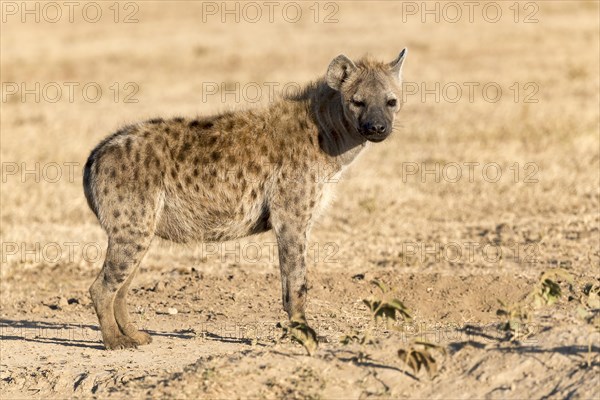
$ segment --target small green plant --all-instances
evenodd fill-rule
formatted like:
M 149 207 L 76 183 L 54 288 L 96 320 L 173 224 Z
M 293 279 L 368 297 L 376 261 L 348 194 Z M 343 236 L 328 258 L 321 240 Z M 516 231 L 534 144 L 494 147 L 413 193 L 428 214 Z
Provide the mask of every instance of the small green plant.
M 562 279 L 572 284 L 573 279 L 570 273 L 563 269 L 558 268 L 545 271 L 542 275 L 540 280 L 529 295 L 530 300 L 537 309 L 545 305 L 549 306 L 553 305 L 562 295 L 562 291 L 560 285 L 551 278 L 553 278 L 557 280 Z
M 369 327 L 366 332 L 361 332 L 354 330 L 351 334 L 342 336 L 340 339 L 340 343 L 346 346 L 351 344 L 356 343 L 360 345 L 360 349 L 354 359 L 359 363 L 365 362 L 371 359 L 371 357 L 366 350 L 366 346 L 369 345 L 375 344 L 375 340 L 371 337 L 371 328 Z
M 344 345 L 348 345 L 352 343 L 357 343 L 361 345 L 370 344 L 374 342 L 371 338 L 369 332 L 362 333 L 356 330 L 351 334 L 342 336 L 340 339 L 340 343 Z
M 582 291 L 583 295 L 580 299 L 581 303 L 589 310 L 600 309 L 600 284 L 589 283 L 584 286 Z
M 398 298 L 392 296 L 390 290 L 386 284 L 376 280 L 369 282 L 377 287 L 380 293 L 363 300 L 363 303 L 367 306 L 373 317 L 375 323 L 382 319 L 386 324 L 390 321 L 394 322 L 399 320 L 408 321 L 412 318 L 408 309 Z M 436 351 L 446 355 L 446 350 L 442 347 L 428 342 L 415 340 L 411 342 L 408 347 L 397 350 L 397 354 L 401 361 L 411 368 L 415 374 L 419 373 L 421 369 L 425 369 L 431 379 L 437 373 L 438 365 L 436 360 L 431 352 Z M 366 346 L 375 343 L 371 335 L 372 326 L 369 326 L 366 332 L 353 331 L 351 334 L 344 335 L 340 340 L 341 344 L 348 345 L 352 343 L 357 343 L 361 345 L 361 349 L 356 358 L 359 362 L 370 359 L 369 355 L 366 351 Z M 392 325 L 394 331 L 399 329 Z
M 413 341 L 408 348 L 402 348 L 398 350 L 398 356 L 404 363 L 410 367 L 415 375 L 419 373 L 422 368 L 425 369 L 430 379 L 434 377 L 437 373 L 438 367 L 437 361 L 433 356 L 431 352 L 436 351 L 446 356 L 446 351 L 444 347 L 424 341 Z
M 555 281 L 564 280 L 572 284 L 573 280 L 571 274 L 567 271 L 560 268 L 556 268 L 543 272 L 539 280 L 534 286 L 530 293 L 521 301 L 510 305 L 498 300 L 501 307 L 497 310 L 496 314 L 504 319 L 499 328 L 509 333 L 511 340 L 521 340 L 530 336 L 534 333 L 533 329 L 529 323 L 530 319 L 529 308 L 540 308 L 544 306 L 551 306 L 557 302 L 562 295 L 562 290 L 560 284 Z
M 500 329 L 509 333 L 511 340 L 520 340 L 528 337 L 534 332 L 530 330 L 529 320 L 530 322 L 530 317 L 525 308 L 519 303 L 511 305 L 508 305 L 499 300 L 498 300 L 501 306 L 496 313 L 499 316 L 503 318 L 503 322 L 500 325 Z
M 404 320 L 411 321 L 411 317 L 406 306 L 397 298 L 390 298 L 389 293 L 389 288 L 384 284 L 376 280 L 371 281 L 371 283 L 378 287 L 384 296 L 383 298 L 377 297 L 371 297 L 362 301 L 369 308 L 373 315 L 374 320 L 376 321 L 380 318 L 385 321 L 390 320 L 397 321 L 399 317 Z
M 398 319 L 397 315 L 404 319 L 408 320 L 411 318 L 408 310 L 401 301 L 396 298 L 389 298 L 389 288 L 381 282 L 374 280 L 369 282 L 380 289 L 381 293 L 385 298 L 378 296 L 372 296 L 367 299 L 363 299 L 363 303 L 368 307 L 372 314 L 376 323 L 380 318 L 385 321 L 390 320 L 396 321 Z M 361 345 L 374 344 L 371 333 L 371 327 L 369 326 L 366 332 L 360 332 L 355 330 L 350 334 L 345 335 L 340 338 L 340 342 L 344 345 L 352 343 L 357 343 Z
M 588 368 L 592 366 L 592 338 L 594 333 L 600 332 L 600 284 L 596 283 L 586 283 L 583 288 L 582 293 L 579 299 L 581 305 L 577 310 L 579 315 L 584 321 L 590 325 L 590 333 L 588 336 L 588 350 L 586 360 L 586 364 Z

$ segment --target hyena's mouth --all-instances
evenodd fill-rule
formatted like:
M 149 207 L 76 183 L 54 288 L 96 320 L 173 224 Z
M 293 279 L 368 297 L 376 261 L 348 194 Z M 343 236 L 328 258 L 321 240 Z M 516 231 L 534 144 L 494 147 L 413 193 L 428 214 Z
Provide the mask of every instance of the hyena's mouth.
M 382 142 L 384 140 L 390 135 L 386 132 L 382 133 L 362 132 L 361 131 L 361 135 L 368 141 L 376 143 Z
M 386 139 L 388 135 L 386 134 L 384 135 L 372 135 L 364 137 L 369 141 L 372 142 L 377 143 L 381 142 Z

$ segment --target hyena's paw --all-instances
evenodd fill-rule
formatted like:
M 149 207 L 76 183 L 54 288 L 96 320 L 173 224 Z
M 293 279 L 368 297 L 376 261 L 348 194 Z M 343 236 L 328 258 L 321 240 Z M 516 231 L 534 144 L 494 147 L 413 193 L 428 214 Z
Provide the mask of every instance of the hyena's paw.
M 137 348 L 138 344 L 134 339 L 128 336 L 120 334 L 104 340 L 104 343 L 107 350 L 115 350 L 131 348 Z
M 303 345 L 309 356 L 315 353 L 317 349 L 318 345 L 318 341 L 316 332 L 307 324 L 304 318 L 302 318 L 302 322 L 291 320 L 287 331 L 292 337 Z
M 128 332 L 127 335 L 129 337 L 135 341 L 137 345 L 144 345 L 149 344 L 153 341 L 151 335 L 146 332 L 139 330 L 132 332 Z

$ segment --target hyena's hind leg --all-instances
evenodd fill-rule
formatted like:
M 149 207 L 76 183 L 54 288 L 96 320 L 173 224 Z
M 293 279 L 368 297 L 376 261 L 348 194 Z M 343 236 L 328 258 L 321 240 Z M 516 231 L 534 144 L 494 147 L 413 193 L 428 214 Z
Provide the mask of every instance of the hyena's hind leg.
M 149 334 L 140 330 L 131 322 L 127 308 L 127 292 L 139 268 L 140 263 L 148 249 L 151 241 L 154 236 L 156 211 L 153 204 L 147 204 L 138 197 L 130 195 L 125 202 L 124 218 L 120 220 L 113 215 L 115 225 L 109 230 L 109 237 L 114 238 L 114 251 L 125 258 L 125 262 L 118 260 L 116 268 L 117 272 L 113 274 L 116 279 L 118 289 L 114 295 L 114 316 L 120 332 L 134 340 L 136 345 L 150 344 L 152 340 Z
M 149 335 L 139 331 L 130 323 L 126 307 L 126 292 L 137 269 L 141 260 L 146 252 L 153 236 L 148 234 L 144 236 L 126 239 L 119 237 L 109 237 L 108 247 L 105 262 L 97 278 L 89 289 L 99 321 L 104 344 L 107 349 L 119 349 L 135 347 L 150 342 Z
M 118 132 L 103 142 L 92 151 L 84 169 L 84 191 L 89 204 L 108 236 L 108 246 L 104 264 L 97 278 L 89 289 L 95 309 L 99 319 L 104 345 L 109 349 L 127 348 L 151 342 L 148 334 L 139 331 L 131 324 L 127 310 L 126 294 L 134 275 L 154 236 L 158 219 L 162 210 L 164 194 L 163 189 L 163 176 L 161 148 L 157 142 L 152 140 L 151 131 L 137 132 L 141 127 L 128 127 Z
M 152 339 L 150 335 L 144 331 L 138 330 L 136 326 L 131 322 L 127 308 L 127 301 L 126 303 L 128 289 L 139 268 L 139 263 L 129 275 L 126 280 L 118 290 L 115 297 L 114 306 L 114 312 L 116 321 L 121 333 L 133 339 L 137 345 L 142 345 L 151 343 Z
M 99 321 L 104 343 L 107 349 L 116 349 L 134 347 L 152 342 L 148 333 L 139 331 L 130 321 L 126 302 L 127 292 L 142 259 L 146 253 L 155 234 L 156 222 L 162 205 L 160 188 L 154 187 L 142 193 L 133 182 L 128 185 L 116 184 L 112 185 L 113 196 L 99 197 L 97 201 L 101 224 L 108 235 L 108 246 L 104 264 L 97 278 L 90 288 L 90 293 Z

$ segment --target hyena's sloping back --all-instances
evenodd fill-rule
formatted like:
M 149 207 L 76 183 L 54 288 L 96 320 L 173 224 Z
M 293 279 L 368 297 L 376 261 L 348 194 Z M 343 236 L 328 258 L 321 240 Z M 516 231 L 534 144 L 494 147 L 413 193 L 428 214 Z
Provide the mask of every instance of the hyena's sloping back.
M 84 191 L 90 207 L 97 215 L 103 228 L 114 230 L 114 214 L 127 214 L 138 205 L 142 212 L 156 212 L 156 236 L 177 242 L 228 240 L 268 230 L 270 226 L 268 222 L 270 211 L 267 202 L 268 194 L 282 164 L 292 162 L 294 158 L 306 158 L 307 146 L 317 146 L 316 132 L 312 135 L 300 134 L 307 126 L 308 122 L 294 119 L 296 105 L 284 103 L 274 113 L 261 113 L 250 111 L 192 119 L 175 118 L 166 120 L 158 119 L 145 122 L 117 132 L 97 146 L 90 156 L 84 170 Z M 115 220 L 117 226 L 125 225 L 125 221 Z M 138 201 L 141 196 L 147 197 L 148 201 Z M 162 194 L 164 202 L 155 200 Z

